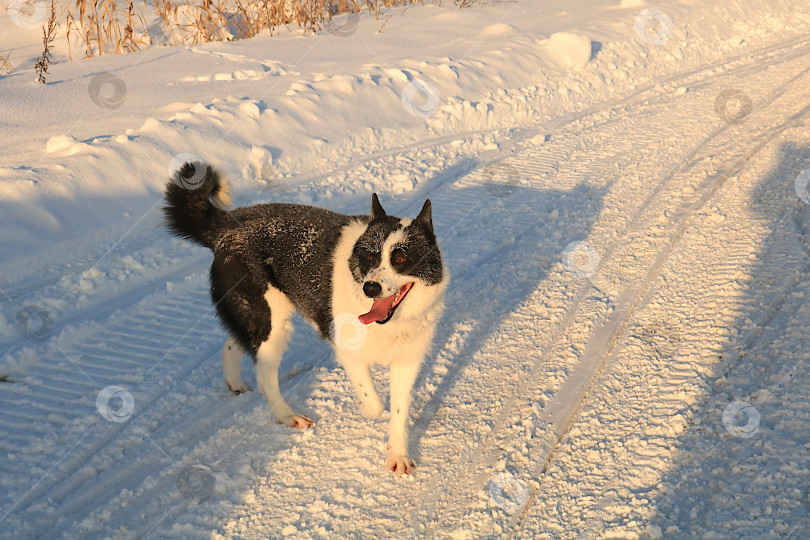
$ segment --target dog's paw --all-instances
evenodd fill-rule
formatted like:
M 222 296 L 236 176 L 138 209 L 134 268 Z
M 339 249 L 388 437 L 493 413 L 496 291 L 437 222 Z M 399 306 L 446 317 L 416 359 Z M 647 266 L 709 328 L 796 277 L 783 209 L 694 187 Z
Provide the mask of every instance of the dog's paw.
M 360 412 L 364 417 L 372 419 L 378 418 L 384 411 L 384 407 L 379 400 L 369 402 L 367 401 L 362 401 L 358 403 Z
M 416 466 L 415 462 L 406 454 L 399 454 L 389 453 L 386 463 L 386 468 L 389 470 L 398 474 L 411 474 L 414 470 Z
M 226 383 L 229 389 L 234 395 L 238 395 L 252 391 L 252 389 L 248 386 L 243 383 L 239 384 Z
M 292 414 L 285 417 L 278 419 L 278 423 L 285 425 L 289 427 L 300 428 L 302 429 L 312 427 L 315 423 L 314 421 L 304 415 Z

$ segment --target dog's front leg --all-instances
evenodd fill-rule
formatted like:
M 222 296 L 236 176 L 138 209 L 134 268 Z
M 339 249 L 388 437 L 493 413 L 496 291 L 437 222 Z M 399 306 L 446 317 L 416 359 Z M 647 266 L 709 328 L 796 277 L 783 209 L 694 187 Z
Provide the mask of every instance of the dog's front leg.
M 359 408 L 362 415 L 368 418 L 378 418 L 382 413 L 384 408 L 378 395 L 374 387 L 368 364 L 354 362 L 348 360 L 342 363 L 349 379 L 351 381 L 357 396 Z
M 391 405 L 391 414 L 389 434 L 388 453 L 386 465 L 388 469 L 401 474 L 410 474 L 415 467 L 415 463 L 408 454 L 407 425 L 409 417 L 409 408 L 411 397 L 411 391 L 417 376 L 420 366 L 420 362 L 411 360 L 395 360 L 389 366 Z

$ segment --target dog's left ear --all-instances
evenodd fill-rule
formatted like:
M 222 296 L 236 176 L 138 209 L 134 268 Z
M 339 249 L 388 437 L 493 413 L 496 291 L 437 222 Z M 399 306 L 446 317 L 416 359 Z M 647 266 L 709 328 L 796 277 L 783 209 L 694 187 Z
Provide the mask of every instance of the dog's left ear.
M 381 219 L 386 217 L 386 214 L 380 203 L 376 193 L 372 193 L 372 200 L 370 216 L 370 221 L 373 222 Z
M 433 233 L 432 212 L 432 207 L 431 202 L 428 198 L 424 204 L 421 211 L 417 217 L 414 221 L 414 223 L 418 223 L 425 227 L 431 233 Z

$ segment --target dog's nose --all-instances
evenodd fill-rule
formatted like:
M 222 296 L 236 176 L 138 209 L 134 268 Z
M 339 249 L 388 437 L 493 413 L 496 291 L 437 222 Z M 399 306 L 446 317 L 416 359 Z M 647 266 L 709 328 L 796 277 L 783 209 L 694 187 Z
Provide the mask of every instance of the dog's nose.
M 380 294 L 382 290 L 382 286 L 376 282 L 370 281 L 363 284 L 363 291 L 367 297 L 372 298 L 376 297 Z

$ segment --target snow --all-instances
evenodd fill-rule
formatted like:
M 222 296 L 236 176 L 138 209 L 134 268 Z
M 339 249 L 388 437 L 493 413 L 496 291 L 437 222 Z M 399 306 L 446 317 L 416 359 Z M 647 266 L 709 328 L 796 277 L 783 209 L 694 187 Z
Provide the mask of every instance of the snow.
M 59 42 L 47 85 L 37 84 L 32 70 L 42 34 L 8 13 L 0 16 L 1 54 L 12 48 L 13 73 L 0 78 L 0 355 L 0 538 L 277 538 L 392 537 L 804 538 L 810 536 L 809 360 L 810 226 L 808 107 L 810 7 L 805 2 L 556 0 L 455 7 L 427 5 L 385 11 L 379 21 L 364 13 L 315 36 L 286 31 L 249 40 L 171 47 L 71 61 Z M 281 386 L 289 403 L 318 422 L 310 431 L 275 425 L 266 402 L 255 392 L 232 397 L 222 381 L 220 354 L 224 338 L 207 294 L 208 251 L 167 235 L 159 211 L 171 164 L 187 154 L 201 157 L 228 173 L 236 205 L 278 201 L 314 204 L 347 213 L 365 212 L 375 190 L 390 213 L 413 218 L 430 196 L 437 234 L 453 278 L 437 339 L 414 390 L 411 435 L 416 474 L 399 478 L 383 469 L 387 412 L 376 422 L 362 418 L 328 346 L 300 319 L 281 368 Z M 255 388 L 253 369 L 244 359 L 245 382 Z M 376 371 L 381 396 L 388 392 L 383 371 Z
M 586 36 L 568 32 L 556 32 L 549 37 L 545 44 L 546 50 L 551 61 L 557 64 L 561 67 L 576 70 L 580 70 L 584 68 L 591 56 L 592 52 L 592 44 L 590 39 Z

